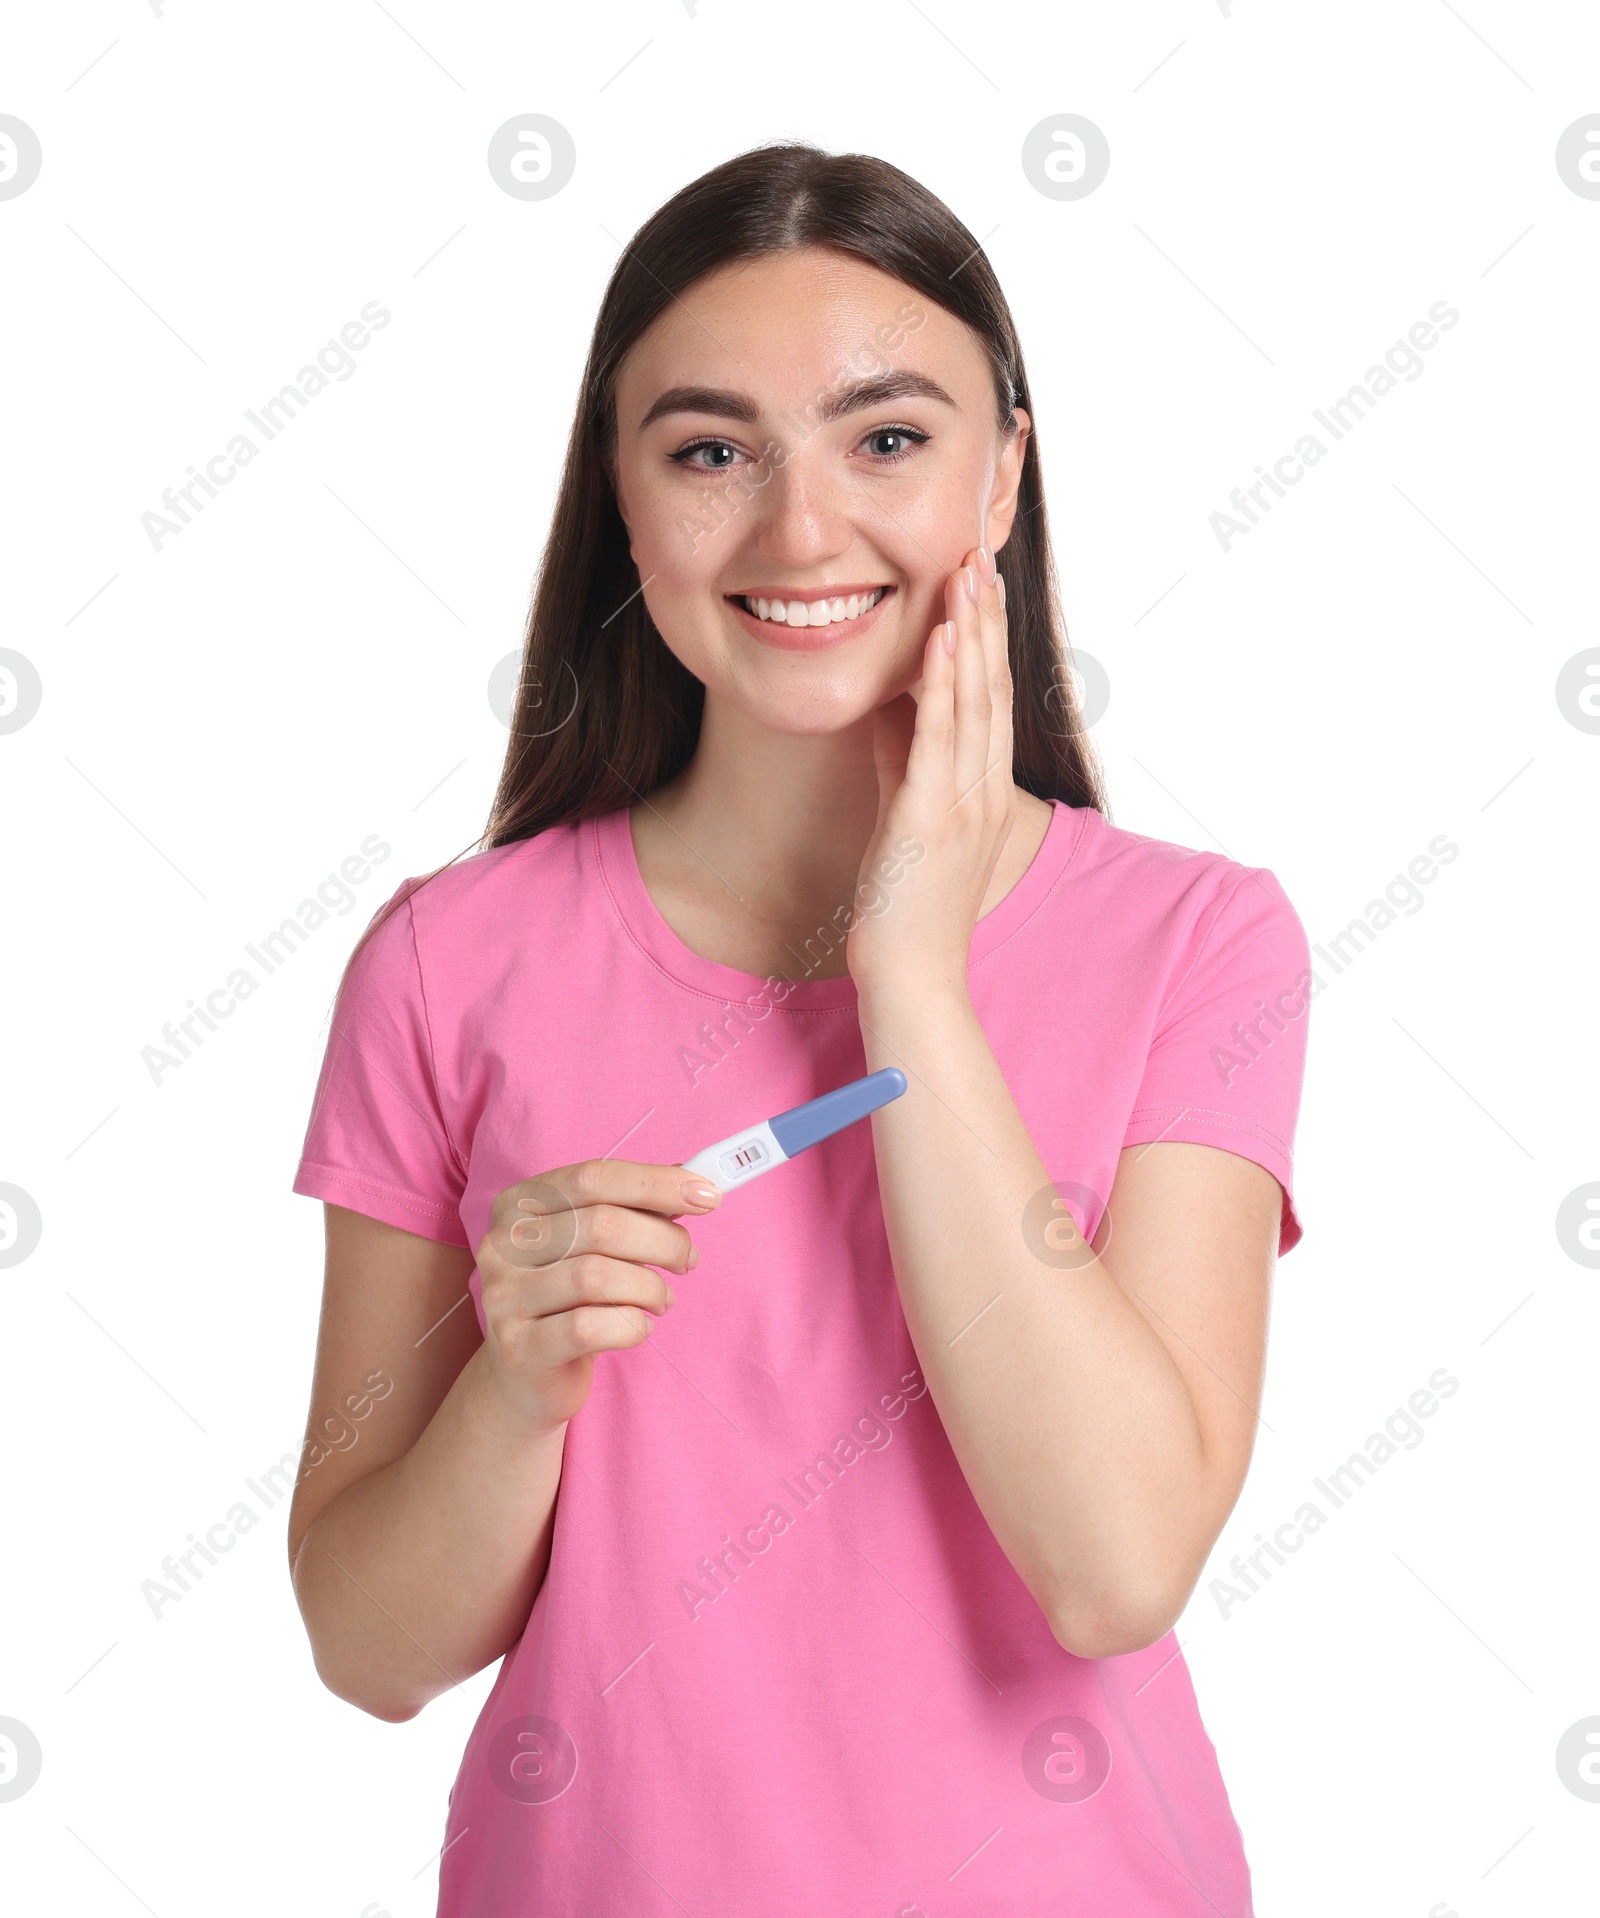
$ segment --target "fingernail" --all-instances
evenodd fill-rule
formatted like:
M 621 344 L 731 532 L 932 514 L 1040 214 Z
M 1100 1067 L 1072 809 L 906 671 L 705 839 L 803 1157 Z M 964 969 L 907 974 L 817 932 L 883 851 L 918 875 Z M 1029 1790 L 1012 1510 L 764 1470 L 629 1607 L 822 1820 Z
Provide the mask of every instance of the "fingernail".
M 675 1293 L 670 1284 L 665 1284 L 664 1288 L 665 1290 L 666 1302 L 669 1307 L 675 1302 Z
M 948 621 L 943 624 L 941 642 L 946 655 L 953 655 L 955 648 L 956 630 L 954 621 Z
M 693 1269 L 698 1263 L 700 1255 L 698 1247 L 692 1245 L 689 1256 L 686 1262 L 686 1269 Z
M 1005 605 L 1005 584 L 1003 576 L 996 574 L 996 584 L 999 596 L 999 601 L 1002 611 Z
M 996 576 L 996 567 L 993 553 L 985 546 L 980 546 L 978 552 L 982 575 L 985 581 L 993 581 Z
M 710 1182 L 697 1179 L 690 1179 L 682 1182 L 680 1189 L 683 1197 L 692 1204 L 702 1207 L 709 1207 L 716 1204 L 721 1196 L 719 1190 Z
M 969 597 L 976 603 L 978 598 L 976 574 L 972 566 L 968 565 L 963 568 L 963 581 Z

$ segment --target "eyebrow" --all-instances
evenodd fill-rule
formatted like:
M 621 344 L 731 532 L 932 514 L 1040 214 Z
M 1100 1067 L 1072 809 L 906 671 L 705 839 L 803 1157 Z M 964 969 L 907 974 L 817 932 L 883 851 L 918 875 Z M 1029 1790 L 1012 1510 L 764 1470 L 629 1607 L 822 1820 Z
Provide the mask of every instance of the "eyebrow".
M 819 395 L 815 403 L 822 423 L 896 399 L 917 396 L 928 398 L 954 408 L 957 404 L 939 384 L 927 376 L 909 370 L 878 375 Z M 672 413 L 693 412 L 712 414 L 753 425 L 760 418 L 760 409 L 749 396 L 727 389 L 688 385 L 670 388 L 656 399 L 638 424 L 641 432 L 656 420 Z

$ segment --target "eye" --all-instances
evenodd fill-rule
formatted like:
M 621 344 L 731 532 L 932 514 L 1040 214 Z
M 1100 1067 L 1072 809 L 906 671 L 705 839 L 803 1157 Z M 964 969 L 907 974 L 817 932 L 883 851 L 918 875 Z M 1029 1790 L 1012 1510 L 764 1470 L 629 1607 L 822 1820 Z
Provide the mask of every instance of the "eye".
M 926 443 L 930 435 L 910 426 L 885 426 L 872 430 L 861 443 L 868 444 L 874 441 L 895 440 L 911 442 L 905 450 L 872 456 L 884 465 L 909 458 L 914 447 Z
M 703 435 L 668 455 L 670 461 L 686 469 L 702 473 L 727 472 L 738 457 L 738 450 L 729 440 Z M 917 447 L 928 442 L 931 436 L 920 429 L 907 425 L 888 425 L 870 430 L 858 444 L 866 446 L 885 441 L 902 442 L 900 450 L 873 452 L 869 456 L 873 463 L 885 466 L 910 458 Z M 704 453 L 715 453 L 716 458 L 703 462 L 698 456 Z
M 699 452 L 714 448 L 732 454 L 735 450 L 728 441 L 711 438 L 702 438 L 692 442 L 667 456 L 674 462 L 701 471 L 713 471 L 724 470 L 727 463 L 720 461 L 713 465 L 703 465 L 692 457 Z

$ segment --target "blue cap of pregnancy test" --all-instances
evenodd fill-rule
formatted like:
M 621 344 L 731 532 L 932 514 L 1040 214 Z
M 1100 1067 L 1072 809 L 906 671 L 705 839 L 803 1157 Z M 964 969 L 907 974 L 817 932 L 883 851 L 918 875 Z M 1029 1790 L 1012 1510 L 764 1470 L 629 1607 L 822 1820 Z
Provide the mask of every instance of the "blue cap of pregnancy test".
M 782 1151 L 791 1159 L 803 1150 L 850 1125 L 903 1094 L 908 1089 L 905 1074 L 898 1068 L 885 1068 L 769 1119 L 768 1124 Z

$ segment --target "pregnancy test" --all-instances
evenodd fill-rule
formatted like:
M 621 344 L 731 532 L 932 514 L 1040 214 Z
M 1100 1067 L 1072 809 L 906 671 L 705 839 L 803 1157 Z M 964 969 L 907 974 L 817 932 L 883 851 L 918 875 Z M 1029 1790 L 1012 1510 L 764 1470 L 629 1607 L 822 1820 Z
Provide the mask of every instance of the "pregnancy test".
M 908 1083 L 902 1070 L 886 1067 L 710 1145 L 684 1163 L 684 1171 L 704 1177 L 725 1192 L 795 1157 L 798 1153 L 863 1118 L 904 1093 Z

